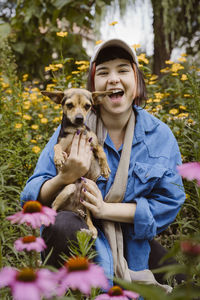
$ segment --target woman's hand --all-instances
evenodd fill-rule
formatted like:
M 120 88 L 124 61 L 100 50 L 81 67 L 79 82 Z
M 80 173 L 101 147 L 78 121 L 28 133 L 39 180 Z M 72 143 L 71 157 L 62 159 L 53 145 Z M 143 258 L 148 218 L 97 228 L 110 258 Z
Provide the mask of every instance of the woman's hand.
M 110 220 L 111 221 L 129 223 L 133 223 L 135 213 L 136 209 L 136 203 L 108 203 L 104 201 L 102 197 L 101 192 L 95 182 L 86 178 L 82 178 L 83 182 L 82 185 L 83 187 L 81 193 L 81 198 L 80 200 L 83 205 L 90 210 L 93 216 L 98 219 Z
M 70 154 L 69 153 L 68 157 L 66 153 L 66 159 L 64 164 L 59 175 L 61 180 L 66 184 L 71 183 L 75 181 L 79 178 L 85 175 L 88 171 L 90 167 L 91 163 L 92 154 L 91 145 L 87 138 L 86 134 L 82 133 L 83 134 L 75 134 L 72 142 Z
M 81 198 L 80 200 L 83 205 L 90 210 L 93 216 L 98 219 L 100 218 L 103 219 L 104 217 L 104 211 L 106 204 L 103 200 L 101 192 L 95 182 L 87 178 L 82 178 L 83 183 L 82 185 Z

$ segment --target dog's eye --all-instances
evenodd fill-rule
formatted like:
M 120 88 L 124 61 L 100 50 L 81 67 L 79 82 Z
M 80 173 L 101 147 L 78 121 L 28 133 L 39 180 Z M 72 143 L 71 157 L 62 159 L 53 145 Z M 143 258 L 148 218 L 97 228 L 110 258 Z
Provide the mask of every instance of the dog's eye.
M 71 109 L 75 106 L 71 103 L 66 103 L 66 107 L 69 109 Z
M 86 104 L 85 106 L 85 110 L 89 110 L 91 106 L 90 104 Z

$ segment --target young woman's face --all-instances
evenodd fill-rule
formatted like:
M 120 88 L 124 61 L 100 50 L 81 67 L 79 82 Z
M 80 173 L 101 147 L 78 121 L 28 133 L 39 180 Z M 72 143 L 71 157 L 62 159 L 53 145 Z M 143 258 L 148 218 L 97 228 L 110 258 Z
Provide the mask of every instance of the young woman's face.
M 117 59 L 111 60 L 98 65 L 96 69 L 94 80 L 95 91 L 112 91 L 113 94 L 105 97 L 102 104 L 100 108 L 102 113 L 105 110 L 110 113 L 119 114 L 127 111 L 131 109 L 136 87 L 134 71 L 128 59 Z

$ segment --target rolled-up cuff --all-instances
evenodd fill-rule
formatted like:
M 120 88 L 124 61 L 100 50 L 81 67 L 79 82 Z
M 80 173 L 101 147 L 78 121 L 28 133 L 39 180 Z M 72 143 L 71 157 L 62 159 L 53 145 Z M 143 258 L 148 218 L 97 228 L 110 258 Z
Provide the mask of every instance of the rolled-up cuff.
M 149 204 L 147 199 L 143 197 L 139 197 L 134 199 L 137 204 L 134 219 L 134 224 L 135 238 L 138 239 L 146 239 L 151 240 L 156 235 L 157 231 L 157 225 L 156 227 L 155 221 L 149 207 Z

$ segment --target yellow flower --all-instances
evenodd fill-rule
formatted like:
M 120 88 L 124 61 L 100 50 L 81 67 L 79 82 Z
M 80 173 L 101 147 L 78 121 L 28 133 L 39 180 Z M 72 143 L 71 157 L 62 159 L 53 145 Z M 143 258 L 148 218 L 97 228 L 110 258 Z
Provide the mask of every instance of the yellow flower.
M 38 114 L 39 119 L 40 118 L 43 118 L 43 114 Z
M 41 118 L 40 121 L 42 124 L 47 124 L 48 123 L 48 119 L 46 118 Z
M 73 71 L 70 73 L 75 74 L 79 74 L 81 72 L 79 71 Z
M 3 82 L 1 83 L 1 84 L 4 89 L 5 89 L 10 86 L 8 85 L 10 84 Z
M 189 114 L 187 113 L 179 113 L 181 114 L 177 115 L 178 118 L 183 119 L 187 117 L 188 117 Z
M 164 97 L 164 93 L 156 92 L 158 93 L 154 93 L 155 97 L 158 99 L 163 99 Z
M 114 21 L 108 24 L 111 26 L 113 26 L 119 23 L 116 21 Z
M 190 94 L 184 94 L 184 97 L 187 98 L 191 97 Z
M 167 67 L 160 70 L 161 73 L 166 73 L 170 71 L 170 69 L 171 68 Z
M 34 139 L 31 139 L 30 142 L 32 143 L 36 143 L 38 142 Z
M 186 53 L 182 53 L 181 55 L 182 57 L 186 57 L 188 55 Z
M 156 108 L 158 110 L 160 110 L 164 107 L 161 105 L 157 105 Z
M 66 80 L 68 80 L 72 78 L 72 75 L 68 75 L 67 77 L 66 75 Z
M 80 65 L 84 64 L 89 65 L 89 61 L 75 61 L 75 64 L 79 65 L 82 64 Z
M 81 66 L 80 67 L 79 65 L 78 70 L 83 71 L 84 71 L 88 70 L 89 66 L 88 64 L 88 66 L 84 65 Z
M 175 73 L 180 70 L 185 68 L 180 64 L 178 63 L 174 63 L 171 68 L 171 71 Z
M 138 47 L 139 48 L 142 46 L 139 44 L 133 44 L 132 46 L 134 49 L 135 51 Z
M 68 34 L 68 32 L 66 32 L 60 31 L 62 32 L 57 32 L 56 35 L 60 37 L 66 37 Z
M 60 105 L 55 105 L 54 108 L 56 110 L 60 109 Z
M 187 108 L 185 106 L 181 105 L 178 107 L 183 110 L 186 110 Z
M 174 76 L 176 76 L 180 75 L 176 72 L 175 72 L 170 75 Z
M 42 109 L 47 109 L 49 107 L 46 105 L 42 105 Z
M 145 102 L 149 103 L 152 103 L 152 98 L 150 98 Z
M 157 75 L 153 74 L 150 78 L 151 81 L 155 81 L 158 77 Z
M 162 100 L 158 98 L 156 99 L 154 99 L 153 101 L 154 103 L 158 103 Z
M 31 116 L 27 115 L 23 115 L 23 119 L 27 120 L 31 120 L 33 118 Z
M 174 62 L 170 60 L 166 60 L 165 63 L 166 64 L 173 64 Z
M 182 74 L 181 80 L 183 81 L 188 80 L 188 78 L 186 74 Z
M 30 127 L 34 130 L 36 130 L 40 127 L 36 124 L 34 124 Z
M 15 126 L 16 129 L 18 129 L 22 128 L 22 124 L 20 123 L 16 123 Z
M 63 68 L 63 64 L 59 63 L 61 64 L 55 64 L 54 66 L 57 68 Z
M 178 114 L 179 110 L 174 108 L 175 109 L 172 109 L 168 112 L 173 115 L 174 115 Z
M 37 153 L 41 152 L 39 151 L 41 150 L 39 146 L 34 146 L 32 149 L 33 152 L 37 154 Z
M 178 61 L 182 62 L 186 62 L 186 59 L 184 57 L 180 57 L 179 59 L 178 57 Z
M 138 56 L 137 57 L 139 62 L 144 62 L 146 64 L 150 63 L 149 62 L 149 61 L 146 57 L 145 53 L 142 53 Z
M 59 117 L 55 117 L 53 120 L 54 123 L 60 122 L 60 118 Z
M 104 41 L 101 40 L 97 40 L 99 41 L 96 41 L 96 45 L 100 44 Z
M 194 124 L 195 123 L 194 120 L 190 119 L 189 119 L 186 121 L 190 124 Z
M 26 81 L 27 80 L 29 75 L 28 74 L 24 74 L 22 78 L 22 81 Z

